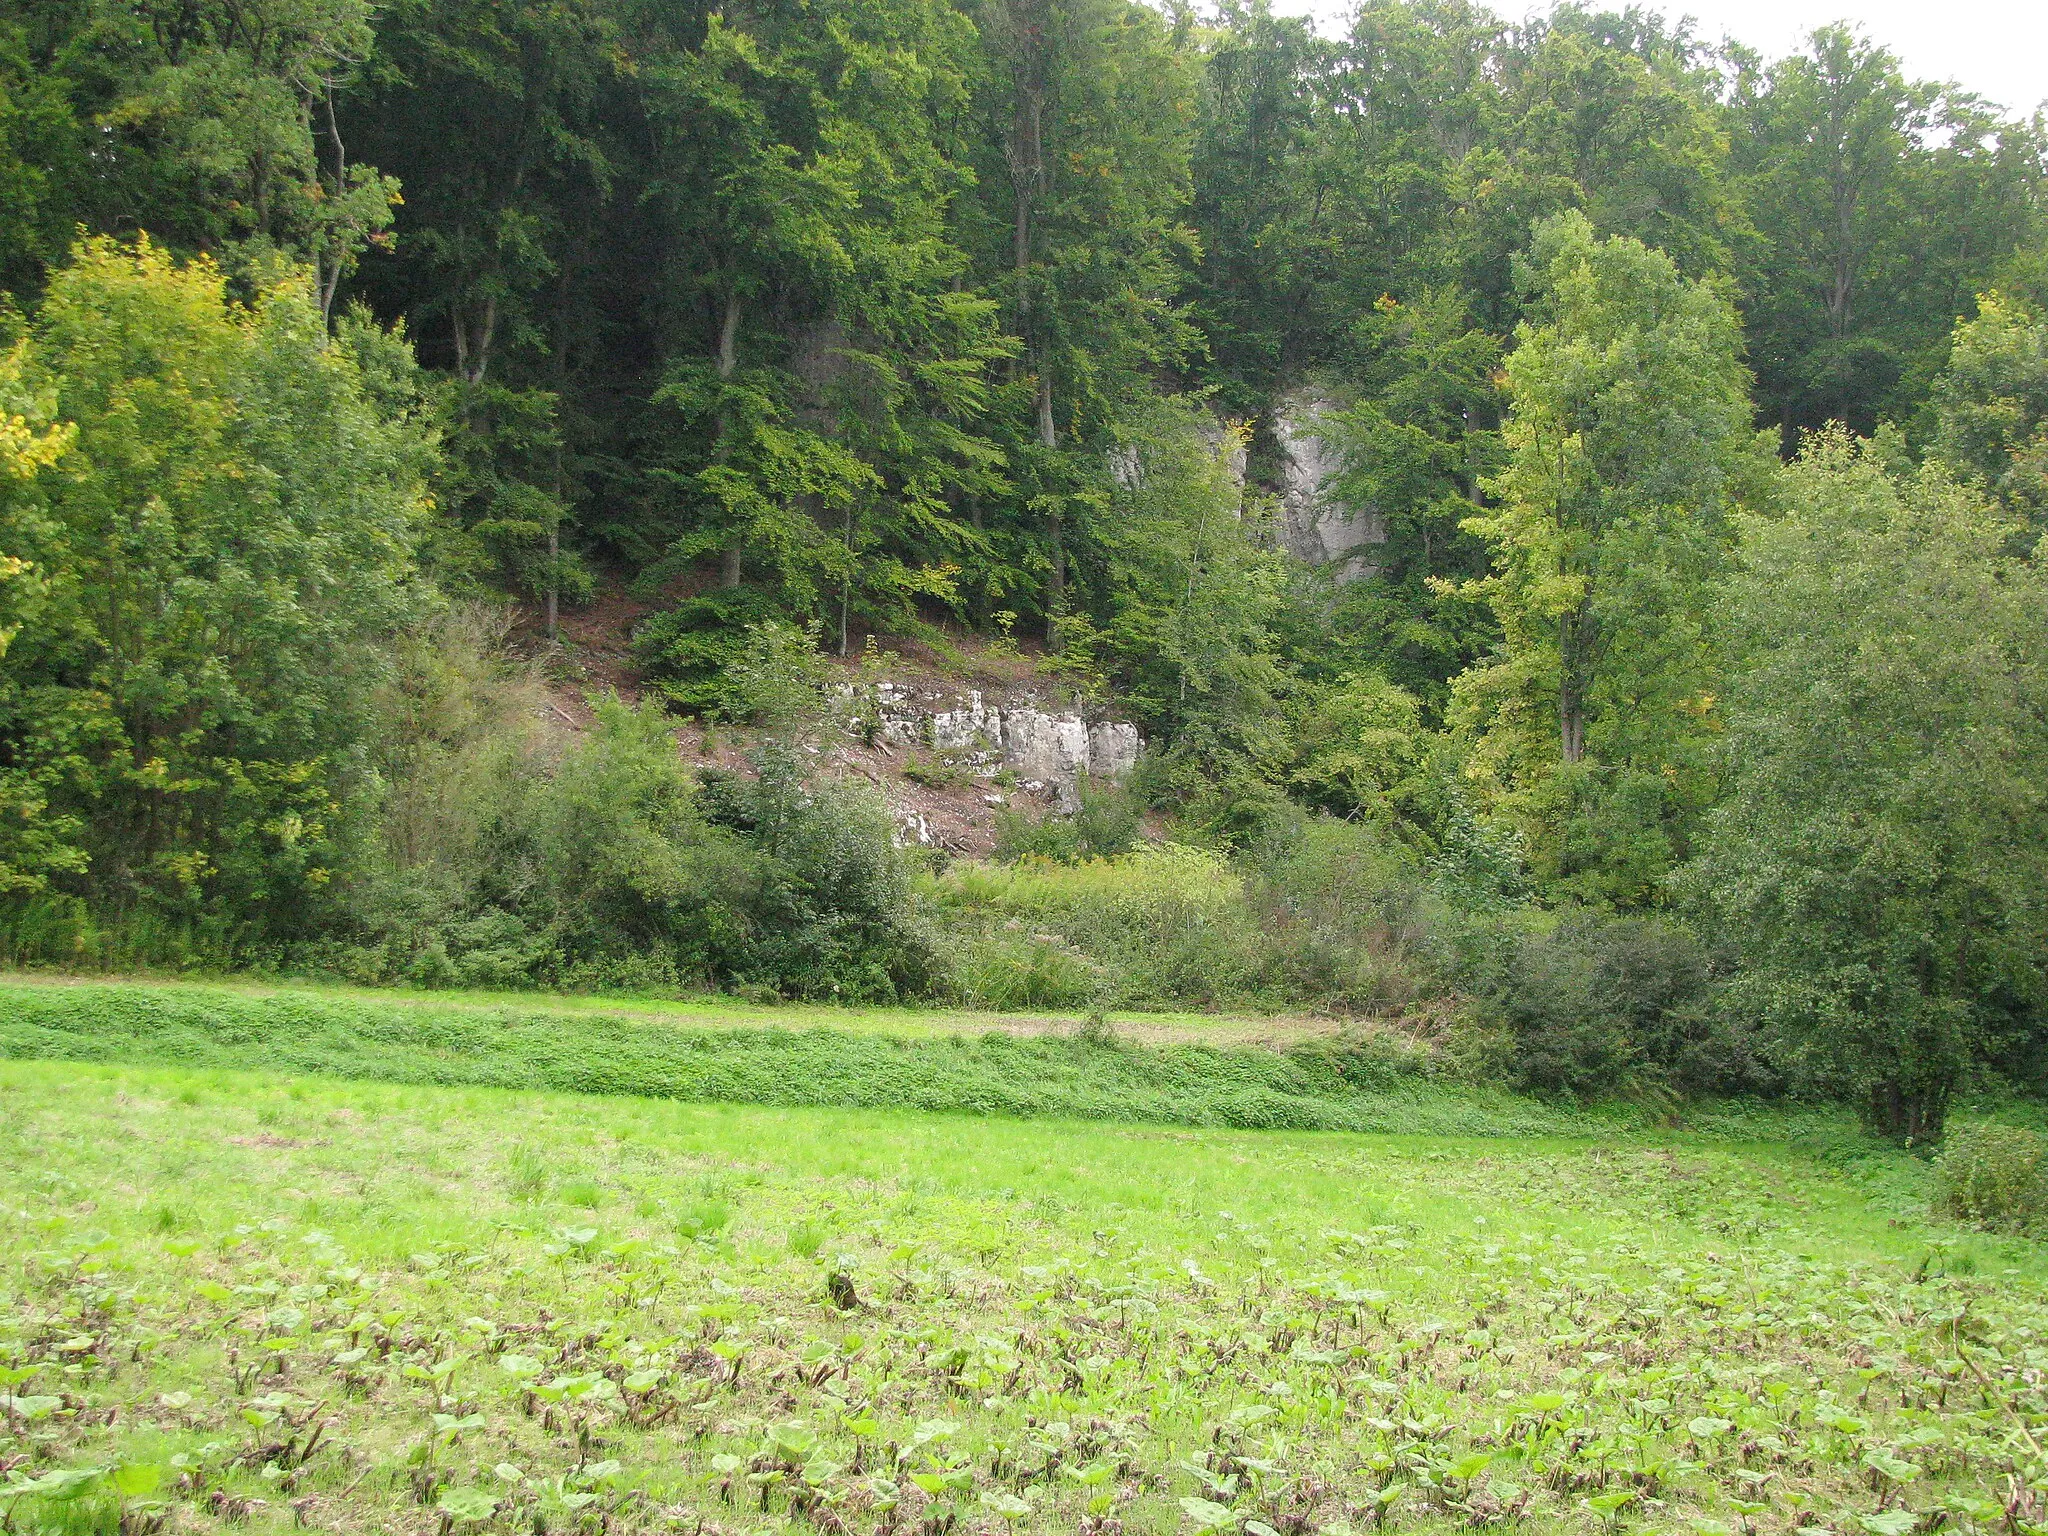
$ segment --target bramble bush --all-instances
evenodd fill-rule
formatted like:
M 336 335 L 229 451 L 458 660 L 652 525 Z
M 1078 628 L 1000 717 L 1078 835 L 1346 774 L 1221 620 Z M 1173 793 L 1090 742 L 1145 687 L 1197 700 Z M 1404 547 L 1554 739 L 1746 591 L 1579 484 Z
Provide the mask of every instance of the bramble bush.
M 1667 916 L 1621 917 L 1590 911 L 1564 916 L 1525 911 L 1440 926 L 1442 975 L 1466 998 L 1471 1022 L 1497 1038 L 1488 1058 L 1520 1089 L 1587 1097 L 1620 1090 L 1667 1087 L 1690 1093 L 1739 1092 L 1772 1086 L 1741 1032 L 1717 1006 L 1718 959 L 1689 927 Z
M 1974 1124 L 1952 1128 L 1935 1163 L 1937 1211 L 1973 1223 L 2020 1232 L 2037 1232 L 2048 1226 L 2048 1138 L 2025 1127 L 1997 1124 Z

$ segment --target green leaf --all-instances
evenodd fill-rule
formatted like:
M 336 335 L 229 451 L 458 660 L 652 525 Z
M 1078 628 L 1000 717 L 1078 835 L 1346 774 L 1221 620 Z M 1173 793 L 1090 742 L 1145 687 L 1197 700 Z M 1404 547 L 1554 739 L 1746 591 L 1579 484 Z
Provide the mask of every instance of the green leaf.
M 1446 1468 L 1446 1476 L 1461 1482 L 1470 1481 L 1492 1464 L 1494 1457 L 1490 1452 L 1471 1452 Z
M 123 1497 L 141 1499 L 153 1495 L 163 1483 L 165 1468 L 159 1463 L 123 1463 L 114 1467 L 110 1475 L 115 1490 Z
M 1185 1515 L 1201 1531 L 1217 1531 L 1236 1528 L 1238 1516 L 1227 1506 L 1197 1497 L 1181 1497 L 1178 1502 Z
M 499 1500 L 484 1490 L 473 1488 L 452 1488 L 441 1492 L 435 1507 L 458 1523 L 477 1523 L 490 1519 L 497 1511 Z
M 1629 1489 L 1607 1491 L 1581 1501 L 1585 1506 L 1604 1520 L 1611 1521 L 1617 1518 L 1620 1511 L 1637 1497 L 1636 1491 Z

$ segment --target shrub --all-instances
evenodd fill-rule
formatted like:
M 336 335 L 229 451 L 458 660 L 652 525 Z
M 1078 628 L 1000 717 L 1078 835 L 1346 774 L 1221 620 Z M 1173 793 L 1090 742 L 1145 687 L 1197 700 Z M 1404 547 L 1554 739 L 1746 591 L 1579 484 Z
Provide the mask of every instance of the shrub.
M 680 600 L 674 607 L 646 618 L 634 633 L 634 653 L 650 685 L 671 702 L 688 711 L 713 712 L 725 718 L 746 718 L 750 701 L 736 697 L 730 680 L 733 669 L 750 653 L 754 628 L 782 620 L 780 605 L 757 588 L 745 587 L 718 590 Z
M 1267 942 L 1265 989 L 1278 1000 L 1374 1013 L 1402 1010 L 1429 987 L 1420 958 L 1435 902 L 1422 881 L 1414 855 L 1380 827 L 1324 817 L 1276 830 L 1252 856 L 1252 899 Z
M 205 256 L 183 263 L 141 236 L 132 245 L 87 238 L 50 282 L 31 335 L 10 357 L 22 402 L 63 427 L 64 457 L 28 482 L 0 473 L 0 532 L 9 570 L 0 679 L 0 891 L 80 896 L 130 951 L 227 964 L 332 920 L 335 894 L 354 870 L 377 786 L 362 769 L 390 640 L 424 612 L 412 550 L 428 512 L 433 446 L 418 412 L 387 399 L 345 334 L 336 345 L 306 276 L 264 279 L 246 306 L 231 297 L 228 276 Z M 385 380 L 410 397 L 416 379 Z M 15 436 L 13 402 L 0 415 Z M 30 919 L 48 929 L 51 908 Z
M 1049 1009 L 1074 1010 L 1092 1006 L 1112 986 L 1108 969 L 1055 935 L 1000 933 L 989 938 L 969 941 L 960 948 L 952 970 L 952 985 L 961 1002 L 998 1010 Z
M 1261 961 L 1261 939 L 1242 877 L 1221 854 L 1177 845 L 1146 846 L 1120 857 L 1065 864 L 1034 856 L 1012 866 L 954 866 L 931 889 L 940 918 L 958 934 L 996 938 L 1010 922 L 1077 950 L 1103 969 L 1104 985 L 1096 1001 L 1127 1006 L 1204 1005 L 1247 996 L 1256 987 Z
M 1782 515 L 1750 520 L 1720 596 L 1719 631 L 1740 640 L 1726 683 L 1723 788 L 1680 885 L 1706 903 L 1742 951 L 1748 1004 L 1776 1064 L 1803 1088 L 1861 1100 L 1873 1130 L 1925 1144 L 1939 1140 L 1950 1095 L 1987 1038 L 2038 1035 L 2048 1004 L 2048 806 L 2038 789 L 2048 771 L 2048 732 L 2038 703 L 2048 660 L 2044 573 L 2008 521 L 1936 472 L 1895 477 L 1883 451 L 1831 432 L 1810 442 L 1782 485 Z
M 721 971 L 731 981 L 767 984 L 785 995 L 855 1002 L 886 1002 L 927 994 L 939 974 L 932 943 L 914 912 L 908 853 L 895 847 L 888 807 L 867 787 L 838 780 L 810 780 L 796 752 L 772 743 L 754 756 L 755 776 L 705 775 L 704 810 L 710 824 L 736 834 L 754 857 L 746 872 L 751 886 L 742 909 L 751 929 L 743 946 L 723 957 Z
M 1073 816 L 1048 815 L 1034 818 L 1011 810 L 999 816 L 995 858 L 1008 864 L 1034 857 L 1070 864 L 1092 859 L 1114 858 L 1132 851 L 1140 841 L 1141 810 L 1135 797 L 1124 786 L 1082 778 L 1078 786 L 1080 806 Z
M 1552 924 L 1533 914 L 1518 914 L 1446 929 L 1444 964 L 1449 978 L 1471 998 L 1481 1024 L 1506 1037 L 1506 1069 L 1517 1086 L 1539 1092 L 1591 1095 L 1622 1089 L 1668 1085 L 1690 1092 L 1731 1091 L 1764 1086 L 1742 1034 L 1715 1005 L 1718 969 L 1707 947 L 1687 926 L 1663 917 L 1615 918 L 1585 912 Z
M 426 677 L 391 760 L 387 849 L 379 873 L 355 894 L 358 931 L 348 940 L 301 947 L 297 964 L 357 981 L 407 980 L 424 986 L 566 986 L 598 990 L 670 991 L 704 985 L 849 1001 L 886 1001 L 927 993 L 935 975 L 929 944 L 912 910 L 905 854 L 893 847 L 887 811 L 858 788 L 806 779 L 796 752 L 772 745 L 757 753 L 753 775 L 709 774 L 701 783 L 679 757 L 668 720 L 657 710 L 601 701 L 592 730 L 566 741 L 544 741 L 480 704 L 455 709 L 439 696 L 476 669 L 459 665 Z M 522 697 L 516 677 L 501 686 Z
M 1952 1217 L 1985 1226 L 2023 1232 L 2048 1224 L 2048 1138 L 2026 1128 L 1995 1124 L 1979 1124 L 1956 1128 L 1947 1138 L 1944 1150 L 1935 1162 L 1937 1210 Z

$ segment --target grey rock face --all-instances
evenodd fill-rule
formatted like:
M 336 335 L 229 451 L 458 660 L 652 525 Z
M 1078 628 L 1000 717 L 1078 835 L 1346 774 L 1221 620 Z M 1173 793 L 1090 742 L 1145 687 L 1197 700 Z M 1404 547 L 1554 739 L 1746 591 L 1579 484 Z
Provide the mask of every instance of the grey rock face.
M 874 735 L 890 748 L 929 748 L 961 755 L 966 766 L 979 777 L 992 778 L 999 769 L 1009 769 L 1028 790 L 1051 797 L 1056 809 L 1069 814 L 1079 809 L 1079 783 L 1084 776 L 1113 782 L 1133 771 L 1144 748 L 1137 726 L 1125 721 L 1091 721 L 1077 712 L 1045 709 L 1027 696 L 1005 706 L 972 689 L 964 694 L 885 681 L 876 686 Z M 856 717 L 849 723 L 858 732 L 862 722 Z
M 1135 769 L 1142 747 L 1142 739 L 1135 725 L 1125 722 L 1103 722 L 1090 727 L 1088 734 L 1089 759 L 1088 772 L 1093 777 L 1114 780 L 1123 778 Z
M 965 706 L 934 712 L 931 717 L 932 744 L 939 750 L 970 751 L 1001 748 L 1003 744 L 1002 712 L 994 705 L 986 703 L 980 691 L 970 691 Z
M 1316 391 L 1298 391 L 1283 398 L 1273 412 L 1273 432 L 1281 453 L 1280 490 L 1282 537 L 1290 553 L 1312 565 L 1335 565 L 1340 580 L 1351 581 L 1378 573 L 1374 551 L 1388 539 L 1385 520 L 1375 509 L 1347 507 L 1330 493 L 1327 482 L 1342 468 L 1341 455 L 1317 431 L 1319 416 L 1336 403 Z
M 1077 714 L 1051 714 L 1032 707 L 1006 711 L 1003 720 L 1003 762 L 1027 785 L 1039 785 L 1052 792 L 1060 810 L 1070 812 L 1079 808 L 1078 780 L 1090 771 L 1090 734 L 1086 722 Z

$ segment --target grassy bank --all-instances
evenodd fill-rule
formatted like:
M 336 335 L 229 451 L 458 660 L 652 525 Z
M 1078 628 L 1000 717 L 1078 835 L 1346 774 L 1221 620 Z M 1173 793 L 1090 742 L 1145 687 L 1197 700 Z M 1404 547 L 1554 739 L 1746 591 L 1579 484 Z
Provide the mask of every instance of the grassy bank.
M 998 1031 L 1021 1035 L 1074 1033 L 1092 1014 L 1101 1017 L 1122 1040 L 1136 1044 L 1259 1045 L 1281 1047 L 1345 1032 L 1346 1021 L 1322 1014 L 1048 1008 L 1005 1011 L 937 1005 L 843 1005 L 792 1001 L 758 1002 L 712 991 L 681 994 L 441 987 L 369 986 L 255 974 L 153 974 L 146 971 L 77 973 L 0 970 L 0 988 L 142 985 L 153 991 L 325 999 L 445 1012 L 514 1011 L 690 1024 L 708 1028 L 831 1029 L 839 1032 L 930 1039 Z
M 0 1056 L 105 1063 L 171 1063 L 441 1086 L 466 1085 L 789 1106 L 907 1108 L 992 1115 L 1234 1127 L 1495 1135 L 1595 1134 L 1628 1113 L 1579 1111 L 1426 1079 L 1414 1054 L 1368 1035 L 1310 1039 L 1280 1051 L 1255 1046 L 1141 1045 L 1064 1035 L 965 1034 L 909 1036 L 840 1028 L 710 1027 L 675 1019 L 559 1011 L 540 1005 L 489 1007 L 401 1003 L 371 995 L 117 984 L 0 984 Z

